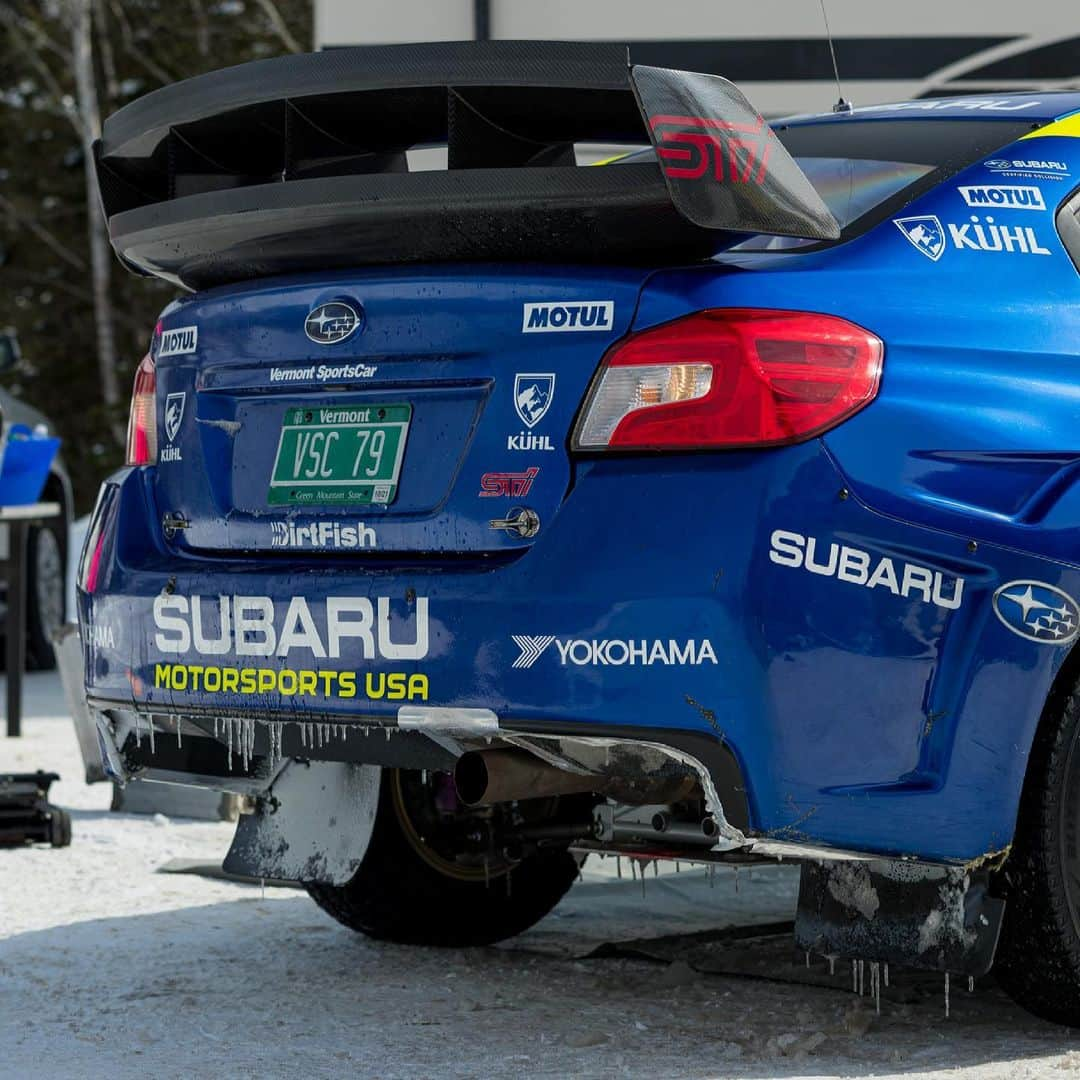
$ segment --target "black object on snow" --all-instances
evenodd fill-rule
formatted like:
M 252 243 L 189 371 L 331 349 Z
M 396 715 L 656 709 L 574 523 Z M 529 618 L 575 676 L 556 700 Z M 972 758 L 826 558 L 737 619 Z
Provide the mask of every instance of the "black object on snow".
M 0 847 L 13 847 L 36 843 L 47 843 L 54 847 L 65 847 L 71 843 L 71 819 L 66 811 L 49 803 L 47 799 L 50 785 L 59 778 L 59 774 L 40 771 L 34 773 L 0 774 Z

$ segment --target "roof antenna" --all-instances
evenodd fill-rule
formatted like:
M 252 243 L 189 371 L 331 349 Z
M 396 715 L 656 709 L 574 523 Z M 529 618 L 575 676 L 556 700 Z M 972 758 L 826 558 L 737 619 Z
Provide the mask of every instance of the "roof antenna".
M 842 96 L 839 74 L 834 45 L 827 14 L 825 0 L 820 0 L 821 8 L 825 25 L 827 39 L 831 56 L 838 98 L 832 109 L 833 113 L 850 113 L 854 106 Z

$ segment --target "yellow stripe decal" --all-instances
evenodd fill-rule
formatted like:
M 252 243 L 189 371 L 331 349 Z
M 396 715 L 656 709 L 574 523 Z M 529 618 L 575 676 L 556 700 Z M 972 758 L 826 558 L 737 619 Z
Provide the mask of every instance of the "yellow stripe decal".
M 1080 111 L 1059 119 L 1022 137 L 1020 141 L 1028 139 L 1057 136 L 1064 137 L 1080 137 Z

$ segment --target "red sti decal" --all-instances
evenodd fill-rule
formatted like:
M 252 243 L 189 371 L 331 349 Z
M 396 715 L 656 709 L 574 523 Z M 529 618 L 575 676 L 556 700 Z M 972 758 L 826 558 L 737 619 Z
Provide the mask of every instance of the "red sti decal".
M 530 491 L 533 481 L 539 472 L 539 467 L 531 467 L 522 472 L 490 472 L 482 475 L 480 497 L 496 497 L 500 496 L 523 497 Z
M 753 183 L 760 186 L 764 180 L 774 133 L 760 116 L 755 124 L 742 124 L 709 118 L 671 115 L 659 115 L 650 118 L 650 128 L 656 134 L 658 156 L 665 174 L 674 179 L 702 179 L 710 170 L 718 182 Z

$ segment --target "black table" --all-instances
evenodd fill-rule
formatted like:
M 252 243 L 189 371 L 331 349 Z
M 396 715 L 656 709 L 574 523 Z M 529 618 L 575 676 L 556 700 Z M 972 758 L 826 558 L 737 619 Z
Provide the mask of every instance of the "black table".
M 27 540 L 30 527 L 61 514 L 60 504 L 55 502 L 40 502 L 21 506 L 0 507 L 0 524 L 9 524 L 8 558 L 0 563 L 0 577 L 7 585 L 7 611 L 5 623 L 7 692 L 6 697 L 7 733 L 8 737 L 21 736 L 22 694 L 22 678 L 25 665 L 26 612 L 27 602 L 26 584 Z

